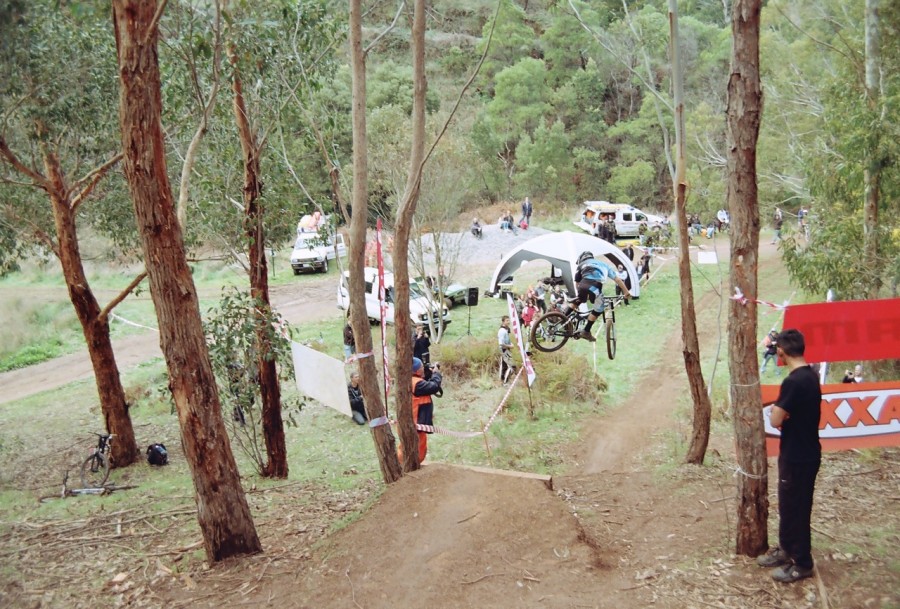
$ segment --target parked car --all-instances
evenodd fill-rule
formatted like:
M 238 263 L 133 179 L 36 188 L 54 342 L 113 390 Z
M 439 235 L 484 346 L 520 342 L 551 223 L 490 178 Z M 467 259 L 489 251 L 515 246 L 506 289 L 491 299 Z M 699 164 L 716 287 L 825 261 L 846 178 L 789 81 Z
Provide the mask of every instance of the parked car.
M 335 244 L 337 251 L 337 255 L 342 256 L 346 255 L 346 247 L 343 235 L 339 234 L 333 235 L 323 235 L 317 232 L 299 232 L 291 255 L 291 266 L 295 275 L 299 275 L 302 271 L 316 271 L 324 273 L 328 272 L 328 261 L 336 258 Z
M 448 325 L 451 321 L 448 307 L 440 303 L 433 303 L 414 281 L 410 286 L 410 318 L 413 324 L 427 324 L 430 315 L 435 325 Z M 378 270 L 372 266 L 363 268 L 365 279 L 365 298 L 367 315 L 372 322 L 376 323 L 380 322 L 379 288 Z M 386 310 L 386 323 L 394 324 L 394 277 L 392 273 L 386 271 L 384 275 Z M 345 271 L 338 286 L 337 295 L 337 307 L 345 311 L 349 305 L 348 283 L 351 271 Z
M 452 309 L 455 305 L 462 305 L 466 303 L 468 287 L 457 283 L 452 283 L 444 287 L 443 304 Z M 430 289 L 434 295 L 437 295 L 438 286 L 436 280 L 432 277 L 423 278 L 418 276 L 413 282 L 419 287 L 420 292 L 426 293 Z
M 580 220 L 573 224 L 589 233 L 594 234 L 597 221 L 600 219 L 601 215 L 612 217 L 616 228 L 617 237 L 638 237 L 640 223 L 645 222 L 650 230 L 658 230 L 664 225 L 665 221 L 663 217 L 645 212 L 630 205 L 612 203 L 605 201 L 585 201 Z

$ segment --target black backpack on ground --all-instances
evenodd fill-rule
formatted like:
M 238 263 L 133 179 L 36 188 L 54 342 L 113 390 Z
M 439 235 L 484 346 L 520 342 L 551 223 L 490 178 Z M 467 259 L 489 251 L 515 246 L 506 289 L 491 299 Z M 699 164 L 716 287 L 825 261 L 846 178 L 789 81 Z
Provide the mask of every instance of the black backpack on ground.
M 163 466 L 168 464 L 168 456 L 167 451 L 164 445 L 160 443 L 155 443 L 148 446 L 146 453 L 149 464 L 157 466 Z

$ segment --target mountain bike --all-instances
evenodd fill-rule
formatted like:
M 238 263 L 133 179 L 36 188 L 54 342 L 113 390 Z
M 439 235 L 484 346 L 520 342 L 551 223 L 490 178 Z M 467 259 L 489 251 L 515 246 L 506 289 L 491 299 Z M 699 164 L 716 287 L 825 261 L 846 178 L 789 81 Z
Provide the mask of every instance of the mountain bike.
M 111 443 L 114 434 L 100 434 L 94 433 L 98 438 L 98 443 L 91 453 L 82 464 L 80 472 L 82 485 L 86 488 L 102 488 L 105 484 L 109 476 Z
M 569 339 L 580 339 L 579 334 L 586 324 L 590 311 L 582 311 L 572 308 L 566 313 L 557 310 L 548 312 L 539 318 L 532 328 L 531 337 L 531 344 L 541 352 L 554 352 L 563 347 Z M 617 343 L 615 324 L 615 307 L 626 301 L 623 295 L 608 298 L 604 297 L 605 306 L 598 319 L 604 329 L 607 352 L 610 361 L 615 358 Z

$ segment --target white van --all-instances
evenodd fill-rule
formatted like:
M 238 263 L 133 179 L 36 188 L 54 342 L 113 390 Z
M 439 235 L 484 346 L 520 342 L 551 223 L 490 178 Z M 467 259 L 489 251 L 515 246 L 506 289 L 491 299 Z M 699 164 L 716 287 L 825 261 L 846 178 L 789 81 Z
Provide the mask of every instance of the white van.
M 333 236 L 312 232 L 299 231 L 291 255 L 291 266 L 295 275 L 299 275 L 302 271 L 309 270 L 327 273 L 328 269 L 328 261 L 335 259 L 336 255 L 342 257 L 346 255 L 346 247 L 343 235 L 339 233 Z
M 596 226 L 602 215 L 612 216 L 616 227 L 617 237 L 637 237 L 639 233 L 639 226 L 644 221 L 650 230 L 658 230 L 664 225 L 665 221 L 663 217 L 648 213 L 629 205 L 612 203 L 605 201 L 585 201 L 580 220 L 573 224 L 591 234 L 595 234 Z
M 414 282 L 410 287 L 410 317 L 413 324 L 427 324 L 430 313 L 435 324 L 448 325 L 451 321 L 448 307 L 439 302 L 431 303 L 428 298 Z M 373 267 L 363 268 L 365 279 L 365 295 L 367 316 L 374 322 L 380 322 L 379 288 L 378 269 Z M 384 272 L 386 311 L 386 323 L 394 324 L 394 277 L 392 273 Z M 348 289 L 349 271 L 345 271 L 337 290 L 337 307 L 345 311 L 350 303 Z M 438 310 L 432 307 L 440 307 Z

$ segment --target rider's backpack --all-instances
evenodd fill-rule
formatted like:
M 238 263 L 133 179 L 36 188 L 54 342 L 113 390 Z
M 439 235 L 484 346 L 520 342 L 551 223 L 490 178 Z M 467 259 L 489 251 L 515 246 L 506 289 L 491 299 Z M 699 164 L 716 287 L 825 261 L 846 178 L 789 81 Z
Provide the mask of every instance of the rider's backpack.
M 149 464 L 159 466 L 167 465 L 168 461 L 168 456 L 167 451 L 164 445 L 160 443 L 155 443 L 148 446 L 146 453 Z

